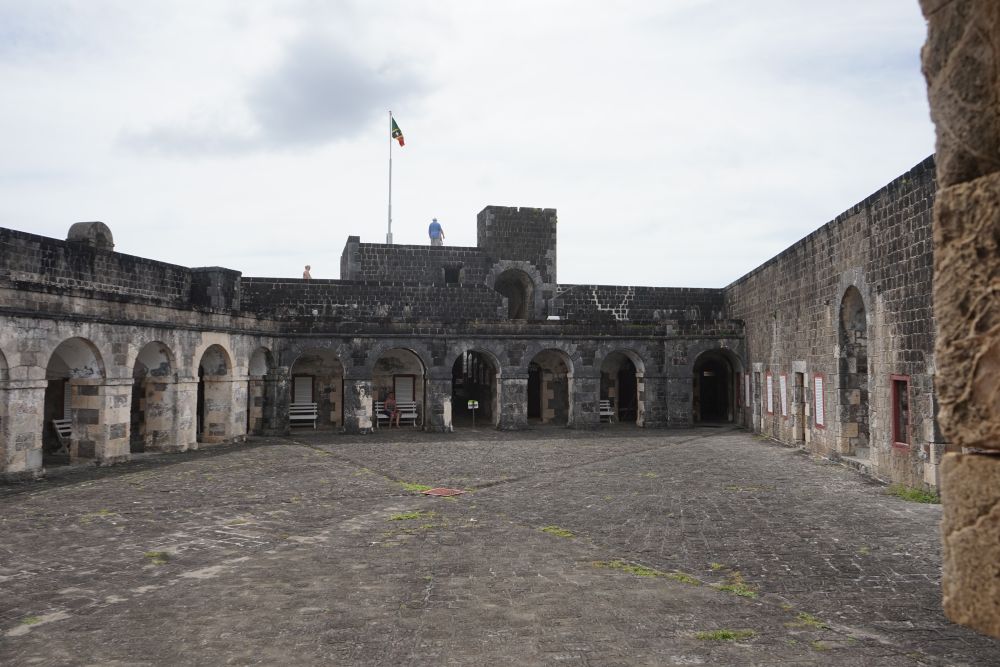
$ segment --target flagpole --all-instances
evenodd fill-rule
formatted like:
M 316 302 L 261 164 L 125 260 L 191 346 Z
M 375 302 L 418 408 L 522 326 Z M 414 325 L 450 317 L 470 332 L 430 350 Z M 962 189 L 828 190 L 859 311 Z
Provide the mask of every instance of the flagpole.
M 392 185 L 392 144 L 393 140 L 392 135 L 392 113 L 390 109 L 389 114 L 390 125 L 389 126 L 389 168 L 388 191 L 388 229 L 386 239 L 386 244 L 392 244 L 392 233 L 391 229 L 392 221 L 392 207 L 391 203 Z

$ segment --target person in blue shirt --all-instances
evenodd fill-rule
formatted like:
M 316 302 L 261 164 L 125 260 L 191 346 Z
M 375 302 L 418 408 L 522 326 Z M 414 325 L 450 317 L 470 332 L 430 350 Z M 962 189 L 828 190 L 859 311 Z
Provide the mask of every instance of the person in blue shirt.
M 445 235 L 441 226 L 435 217 L 429 227 L 428 231 L 432 246 L 442 246 Z

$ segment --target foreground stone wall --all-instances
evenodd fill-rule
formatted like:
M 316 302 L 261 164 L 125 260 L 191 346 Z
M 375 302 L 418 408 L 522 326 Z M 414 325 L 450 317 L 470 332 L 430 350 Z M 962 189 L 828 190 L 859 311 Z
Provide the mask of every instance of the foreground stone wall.
M 932 114 L 937 130 L 938 177 L 941 188 L 935 208 L 935 314 L 940 325 L 937 349 L 941 428 L 963 453 L 948 453 L 943 464 L 942 499 L 944 504 L 943 601 L 946 614 L 954 620 L 1000 638 L 1000 315 L 1000 73 L 1000 4 L 992 0 L 920 0 L 929 30 L 922 57 Z
M 744 393 L 744 407 L 755 430 L 788 443 L 799 444 L 821 455 L 849 458 L 875 476 L 913 486 L 936 486 L 944 442 L 935 427 L 934 340 L 931 291 L 932 265 L 931 212 L 936 188 L 933 158 L 928 159 L 725 289 L 728 315 L 746 322 L 748 361 L 752 369 L 749 394 Z M 894 434 L 894 382 L 904 378 L 908 385 L 908 433 Z

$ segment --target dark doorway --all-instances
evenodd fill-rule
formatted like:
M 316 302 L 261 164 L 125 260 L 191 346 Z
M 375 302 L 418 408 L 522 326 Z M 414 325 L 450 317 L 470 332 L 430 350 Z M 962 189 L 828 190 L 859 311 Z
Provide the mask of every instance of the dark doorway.
M 697 359 L 694 366 L 693 402 L 695 422 L 733 422 L 733 367 L 721 352 L 706 352 Z
M 866 308 L 861 294 L 856 287 L 851 286 L 846 290 L 841 302 L 839 336 L 839 366 L 840 378 L 839 397 L 841 422 L 840 453 L 847 456 L 855 456 L 862 459 L 870 457 L 869 440 L 869 381 L 867 323 Z
M 498 276 L 494 284 L 494 289 L 508 299 L 508 318 L 513 319 L 532 319 L 534 283 L 526 273 L 517 269 L 509 269 Z
M 459 356 L 453 365 L 452 374 L 452 422 L 454 426 L 473 426 L 473 419 L 477 426 L 496 425 L 495 411 L 497 376 L 495 365 L 487 355 L 474 351 L 467 351 Z M 468 408 L 469 401 L 478 401 L 478 406 L 474 413 Z

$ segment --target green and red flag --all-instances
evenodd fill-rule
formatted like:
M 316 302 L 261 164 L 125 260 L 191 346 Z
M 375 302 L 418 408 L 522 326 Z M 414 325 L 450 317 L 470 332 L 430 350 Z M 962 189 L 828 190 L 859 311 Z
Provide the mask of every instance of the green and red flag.
M 404 139 L 403 134 L 393 117 L 391 119 L 391 138 L 396 139 L 401 147 L 404 146 Z

